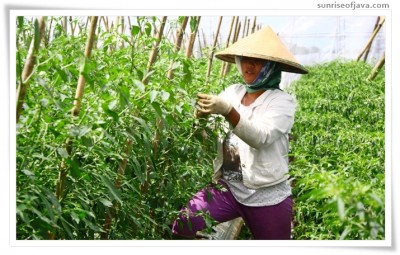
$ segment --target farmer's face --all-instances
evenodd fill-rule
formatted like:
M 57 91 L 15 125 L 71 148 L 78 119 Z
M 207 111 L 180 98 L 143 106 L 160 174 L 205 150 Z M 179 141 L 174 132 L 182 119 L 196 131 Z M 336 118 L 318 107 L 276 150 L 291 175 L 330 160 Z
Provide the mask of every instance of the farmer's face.
M 247 84 L 252 83 L 257 77 L 259 73 L 262 68 L 264 60 L 254 58 L 244 57 L 241 60 L 242 77 Z

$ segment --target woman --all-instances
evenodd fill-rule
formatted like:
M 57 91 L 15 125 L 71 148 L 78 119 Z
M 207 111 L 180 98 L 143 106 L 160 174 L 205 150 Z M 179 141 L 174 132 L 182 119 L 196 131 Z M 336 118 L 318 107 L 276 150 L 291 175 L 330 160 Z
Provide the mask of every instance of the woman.
M 206 228 L 204 217 L 210 217 L 219 222 L 225 222 L 241 216 L 255 239 L 290 239 L 291 233 L 292 206 L 291 189 L 288 179 L 288 135 L 293 125 L 296 105 L 292 96 L 279 89 L 282 71 L 300 73 L 307 73 L 306 69 L 296 61 L 271 28 L 267 27 L 237 42 L 215 56 L 219 59 L 230 62 L 235 63 L 246 85 L 238 84 L 232 85 L 218 95 L 198 94 L 198 115 L 220 114 L 224 116 L 229 124 L 229 130 L 224 140 L 219 143 L 218 155 L 214 162 L 214 175 L 215 183 L 199 191 L 189 202 L 173 225 L 172 231 L 174 235 L 190 238 L 194 238 L 197 231 Z

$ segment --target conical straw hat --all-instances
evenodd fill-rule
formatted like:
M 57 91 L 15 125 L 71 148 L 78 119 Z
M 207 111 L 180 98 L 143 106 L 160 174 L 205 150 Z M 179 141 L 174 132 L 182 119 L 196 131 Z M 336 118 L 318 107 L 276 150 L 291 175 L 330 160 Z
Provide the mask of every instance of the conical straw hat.
M 282 71 L 304 74 L 308 72 L 306 68 L 300 64 L 298 62 L 281 41 L 279 37 L 274 33 L 272 29 L 268 26 L 236 42 L 222 51 L 217 53 L 215 56 L 224 61 L 235 63 L 235 56 L 244 56 L 275 61 L 281 63 Z

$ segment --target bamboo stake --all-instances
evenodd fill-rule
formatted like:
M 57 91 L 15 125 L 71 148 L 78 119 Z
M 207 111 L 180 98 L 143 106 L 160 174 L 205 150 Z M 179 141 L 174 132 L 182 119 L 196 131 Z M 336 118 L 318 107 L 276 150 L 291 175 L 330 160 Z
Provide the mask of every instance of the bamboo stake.
M 255 15 L 254 17 L 252 27 L 251 33 L 254 33 L 256 28 L 256 21 L 257 17 Z
M 207 43 L 206 36 L 203 29 L 202 28 L 203 42 L 204 47 L 207 47 Z
M 143 84 L 148 84 L 148 78 L 151 71 L 151 68 L 155 61 L 157 57 L 158 53 L 158 47 L 161 41 L 167 19 L 167 16 L 163 16 L 158 30 L 157 33 L 155 31 L 156 40 L 153 46 L 151 53 L 150 53 L 148 62 L 147 67 L 147 73 L 143 79 Z M 146 170 L 146 178 L 145 182 L 141 185 L 141 191 L 146 194 L 149 184 L 147 180 L 147 176 L 149 176 L 150 170 L 150 164 L 148 164 L 148 166 Z M 154 154 L 157 154 L 158 150 L 158 142 L 160 138 L 160 133 L 157 131 L 154 138 L 152 143 L 153 149 Z M 156 121 L 156 125 L 158 128 L 162 128 L 163 123 L 162 123 L 161 119 L 157 119 Z M 179 40 L 179 38 L 177 38 L 177 43 Z
M 236 16 L 236 22 L 234 35 L 232 39 L 232 44 L 236 42 L 238 39 L 240 32 L 241 26 L 241 22 L 239 20 L 239 16 Z M 226 63 L 224 69 L 223 73 L 223 77 L 227 77 L 226 76 L 229 72 L 231 67 L 231 63 Z
M 201 42 L 200 38 L 201 40 L 200 35 L 200 30 L 197 31 L 198 42 L 199 52 L 201 54 L 199 54 L 201 58 L 203 56 L 202 51 L 202 47 Z
M 128 24 L 130 31 L 132 27 L 131 23 L 130 16 L 127 16 L 128 20 Z
M 111 31 L 110 30 L 108 21 L 108 17 L 103 17 L 104 24 L 107 32 Z
M 245 29 L 247 25 L 248 21 L 247 23 L 247 15 L 244 20 L 244 24 L 243 29 L 244 27 L 242 34 L 242 38 L 246 37 L 245 36 L 245 32 L 247 32 L 245 30 L 247 29 Z
M 88 37 L 86 42 L 85 53 L 85 61 L 80 70 L 81 73 L 78 79 L 78 83 L 76 92 L 75 97 L 74 106 L 71 112 L 73 118 L 79 115 L 81 105 L 81 101 L 83 96 L 83 92 L 85 84 L 85 79 L 82 73 L 87 60 L 90 58 L 93 45 L 98 18 L 97 16 L 91 16 L 91 23 Z M 60 200 L 64 191 L 66 183 L 67 171 L 67 167 L 64 159 L 63 158 L 60 168 L 56 185 L 56 196 L 58 200 Z M 72 152 L 72 140 L 68 138 L 65 144 L 65 149 L 70 156 Z M 49 230 L 49 239 L 55 239 L 55 231 L 51 232 Z
M 97 24 L 98 18 L 98 16 L 92 16 L 91 21 L 91 26 L 89 31 L 89 35 L 87 39 L 85 51 L 84 56 L 85 54 L 85 59 L 83 65 L 81 66 L 80 75 L 78 81 L 77 89 L 75 95 L 74 106 L 72 110 L 72 115 L 74 116 L 78 116 L 80 111 L 81 106 L 81 102 L 83 95 L 85 85 L 86 81 L 83 74 L 84 69 L 87 62 L 90 58 L 95 38 L 95 32 Z
M 121 30 L 120 28 L 121 32 L 119 32 L 123 35 L 125 32 L 125 21 L 124 16 L 121 16 Z M 125 46 L 125 42 L 121 37 L 121 43 L 120 48 L 124 48 Z
M 94 15 L 91 19 L 91 25 L 88 38 L 87 39 L 85 51 L 85 60 L 82 66 L 80 71 L 81 73 L 78 79 L 77 89 L 76 91 L 73 110 L 72 108 L 71 113 L 74 118 L 79 115 L 81 107 L 81 101 L 82 101 L 85 84 L 85 79 L 82 73 L 87 62 L 91 55 L 91 51 L 93 47 L 93 44 L 95 33 L 98 17 Z M 66 177 L 66 169 L 64 161 L 63 163 L 64 167 L 61 167 L 58 180 L 57 179 L 56 192 L 56 198 L 60 199 L 64 189 Z M 72 145 L 69 139 L 66 144 L 67 151 L 69 155 L 72 153 Z
M 206 82 L 206 86 L 209 82 L 209 79 L 211 71 L 212 63 L 214 55 L 216 44 L 217 44 L 218 36 L 220 29 L 222 21 L 223 16 L 220 16 L 220 18 L 218 24 L 216 33 L 213 44 L 209 57 L 208 64 L 206 79 L 205 84 Z
M 366 45 L 362 51 L 357 58 L 357 61 L 359 61 L 361 57 L 365 52 L 371 45 L 375 37 L 379 31 L 383 24 L 385 20 L 384 16 L 383 18 L 382 16 L 381 19 L 378 25 L 369 39 Z
M 78 22 L 80 21 L 77 21 L 78 33 L 79 36 L 82 32 L 82 28 L 80 23 Z
M 72 38 L 74 35 L 74 31 L 75 31 L 72 20 L 72 16 L 69 16 L 69 19 L 68 19 L 70 27 L 71 33 Z
M 366 80 L 367 82 L 371 81 L 375 78 L 379 71 L 385 63 L 385 53 L 383 53 L 381 57 L 375 66 Z
M 363 61 L 366 62 L 366 61 L 368 57 L 371 46 L 370 44 L 366 51 L 364 55 Z M 376 20 L 376 23 L 375 23 L 373 31 L 375 31 L 375 30 L 379 24 L 381 18 L 379 15 Z
M 20 78 L 20 82 L 17 89 L 16 98 L 16 123 L 18 123 L 22 109 L 24 101 L 29 85 L 29 79 L 33 72 L 33 69 L 36 62 L 36 56 L 38 52 L 40 45 L 41 40 L 44 36 L 45 26 L 45 22 L 46 18 L 42 16 L 38 18 L 40 19 L 35 19 L 35 32 L 30 45 L 26 61 L 25 62 L 22 74 Z
M 178 53 L 181 47 L 183 38 L 184 32 L 186 28 L 189 17 L 187 16 L 185 16 L 182 22 L 181 27 L 177 29 L 176 34 L 176 38 L 177 38 L 175 43 L 174 50 L 175 53 Z M 172 69 L 174 62 L 175 61 L 171 60 L 170 65 L 168 71 L 167 77 L 170 81 L 173 77 L 173 69 Z
M 247 37 L 249 35 L 250 23 L 250 19 L 248 19 L 247 23 L 246 32 L 244 37 Z
M 53 19 L 53 17 L 50 18 L 50 23 L 48 28 L 47 35 L 45 38 L 45 43 L 46 49 L 49 44 L 51 31 Z
M 194 43 L 196 40 L 197 31 L 199 31 L 200 20 L 201 18 L 199 15 L 196 19 L 196 26 L 192 32 L 191 31 L 190 36 L 186 50 L 186 58 L 191 58 L 193 54 L 193 49 Z
M 118 32 L 121 22 L 121 16 L 116 16 L 115 23 L 115 27 L 113 27 L 113 31 L 116 35 L 116 38 L 115 43 L 113 48 L 116 49 L 118 49 L 119 45 L 120 39 L 118 36 Z
M 159 27 L 158 32 L 156 36 L 156 40 L 154 44 L 151 52 L 149 58 L 147 66 L 147 71 L 145 76 L 142 81 L 143 84 L 147 85 L 149 80 L 148 80 L 151 69 L 152 66 L 155 61 L 158 54 L 158 47 L 161 41 L 161 40 L 163 33 L 164 28 L 167 20 L 167 16 L 163 16 L 162 20 Z
M 234 22 L 235 20 L 235 16 L 233 16 L 231 22 L 229 31 L 225 47 L 226 49 L 229 45 L 229 41 L 230 41 L 233 29 Z M 221 77 L 225 77 L 226 73 L 226 66 L 230 64 L 224 61 L 222 64 L 222 65 L 220 73 Z
M 63 31 L 64 31 L 66 37 L 67 35 L 67 16 L 64 16 L 62 22 Z
M 239 20 L 239 16 L 237 16 L 236 20 L 236 24 L 234 38 L 233 43 L 237 41 L 238 39 L 241 27 L 241 22 Z
M 186 34 L 184 34 L 182 38 L 181 46 L 181 50 L 184 52 L 186 52 L 186 50 L 185 46 L 188 39 L 188 35 Z
M 85 30 L 87 30 L 87 25 L 89 24 L 90 18 L 91 17 L 87 17 L 85 25 Z

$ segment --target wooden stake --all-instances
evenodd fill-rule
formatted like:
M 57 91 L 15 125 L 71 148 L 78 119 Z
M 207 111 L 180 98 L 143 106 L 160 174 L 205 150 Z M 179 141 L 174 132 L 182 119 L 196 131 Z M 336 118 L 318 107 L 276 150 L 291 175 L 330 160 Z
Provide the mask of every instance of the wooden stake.
M 244 20 L 243 30 L 242 34 L 242 38 L 246 37 L 245 36 L 246 29 L 245 29 L 247 25 L 248 21 L 247 23 L 247 15 Z
M 207 47 L 207 43 L 206 36 L 203 29 L 202 28 L 203 42 L 203 46 L 206 47 Z
M 368 57 L 371 46 L 370 44 L 366 51 L 363 58 L 363 60 L 365 63 Z M 373 31 L 375 31 L 375 30 L 379 24 L 381 18 L 379 15 L 377 19 L 376 20 L 376 21 Z
M 383 53 L 381 57 L 375 66 L 366 80 L 367 82 L 371 81 L 375 78 L 379 71 L 381 69 L 385 62 L 385 53 Z
M 34 35 L 32 39 L 21 77 L 20 78 L 20 82 L 17 89 L 16 98 L 16 123 L 18 123 L 22 109 L 24 101 L 29 85 L 29 79 L 33 72 L 33 69 L 36 62 L 36 56 L 38 52 L 41 40 L 44 36 L 45 26 L 45 22 L 46 18 L 42 16 L 38 18 L 40 19 L 35 19 L 35 30 Z
M 196 19 L 196 26 L 194 30 L 195 31 L 191 31 L 190 37 L 188 41 L 188 44 L 186 50 L 186 56 L 187 58 L 191 58 L 193 54 L 193 49 L 196 38 L 197 33 L 198 35 L 198 30 L 201 18 L 201 16 L 198 16 Z M 199 41 L 200 43 L 200 40 Z
M 48 44 L 49 46 L 50 36 L 52 26 L 53 18 L 52 16 L 50 19 L 50 23 L 48 27 L 47 36 L 46 35 L 44 39 L 45 41 L 45 46 L 47 49 Z
M 381 19 L 378 25 L 369 39 L 367 43 L 363 49 L 362 51 L 357 58 L 357 61 L 359 61 L 362 56 L 365 52 L 371 45 L 375 37 L 379 31 L 385 21 L 385 18 L 381 16 Z
M 147 67 L 147 71 L 145 76 L 142 81 L 144 85 L 148 84 L 150 72 L 151 72 L 151 68 L 156 59 L 156 58 L 158 54 L 158 47 L 161 41 L 161 40 L 163 33 L 164 28 L 167 20 L 167 16 L 163 16 L 162 20 L 159 27 L 158 32 L 156 36 L 156 40 L 153 46 L 151 53 L 150 53 L 148 62 Z
M 200 30 L 198 30 L 197 33 L 198 40 L 199 54 L 200 52 L 199 56 L 202 57 L 203 56 L 202 49 L 201 41 L 200 38 L 201 40 L 200 35 Z
M 209 79 L 211 71 L 212 63 L 214 55 L 215 49 L 218 39 L 218 37 L 222 21 L 223 16 L 220 16 L 220 17 L 217 28 L 216 34 L 215 36 L 213 45 L 209 56 L 207 72 L 206 79 L 206 86 L 209 82 Z
M 245 36 L 243 37 L 247 37 L 249 34 L 250 20 L 249 18 L 248 20 L 246 30 Z
M 178 53 L 181 47 L 183 38 L 184 32 L 186 28 L 189 17 L 187 16 L 185 16 L 182 22 L 181 27 L 177 29 L 176 34 L 176 38 L 177 38 L 175 43 L 174 50 L 175 53 Z M 172 59 L 168 70 L 167 78 L 170 80 L 173 78 L 173 69 L 172 69 L 174 61 Z
M 75 28 L 74 28 L 72 20 L 72 15 L 71 17 L 70 15 L 68 20 L 70 25 L 71 35 L 72 38 L 74 35 Z
M 254 20 L 253 21 L 251 33 L 254 33 L 256 28 L 256 20 L 257 18 L 258 17 L 254 16 Z
M 83 95 L 85 84 L 85 79 L 83 73 L 85 66 L 90 58 L 94 40 L 95 38 L 95 32 L 97 24 L 98 18 L 98 16 L 93 16 L 91 19 L 91 25 L 88 36 L 84 55 L 85 55 L 85 59 L 80 71 L 76 93 L 75 95 L 74 106 L 71 112 L 73 116 L 78 116 L 80 111 L 81 106 L 81 102 Z
M 67 36 L 67 16 L 63 16 L 62 25 L 65 36 Z
M 236 24 L 234 38 L 233 43 L 237 41 L 238 39 L 241 27 L 241 22 L 239 21 L 239 17 L 237 16 L 236 20 Z
M 93 44 L 98 17 L 94 15 L 91 19 L 91 25 L 89 33 L 86 44 L 85 53 L 85 60 L 82 66 L 80 71 L 81 73 L 78 79 L 77 89 L 76 90 L 74 104 L 73 108 L 71 111 L 72 116 L 75 117 L 79 115 L 81 107 L 81 101 L 82 101 L 85 84 L 85 79 L 82 73 L 85 67 L 86 63 L 89 59 L 91 55 L 91 51 L 93 47 Z M 65 186 L 66 176 L 66 167 L 64 161 L 60 170 L 58 181 L 56 185 L 56 196 L 59 200 L 63 192 Z M 72 150 L 72 142 L 68 139 L 66 143 L 66 149 L 69 155 L 71 154 Z
M 235 16 L 233 16 L 231 22 L 229 31 L 228 36 L 226 42 L 225 48 L 227 48 L 229 45 L 229 43 L 233 29 L 234 22 L 235 20 Z M 224 61 L 222 64 L 220 73 L 221 77 L 225 77 L 225 76 L 227 72 L 227 66 L 231 63 L 228 63 Z
M 241 28 L 241 22 L 239 20 L 239 16 L 237 16 L 236 19 L 236 23 L 234 36 L 232 42 L 232 44 L 236 42 L 238 40 Z M 225 66 L 223 76 L 224 78 L 229 72 L 232 64 L 231 63 L 227 63 Z
M 91 16 L 91 24 L 88 37 L 86 42 L 85 55 L 85 61 L 80 71 L 81 73 L 79 77 L 78 82 L 77 88 L 75 96 L 74 106 L 71 112 L 73 118 L 79 115 L 81 104 L 81 100 L 83 96 L 83 92 L 85 84 L 85 80 L 82 74 L 84 66 L 85 66 L 86 62 L 90 57 L 94 39 L 98 18 L 97 16 Z M 65 187 L 67 178 L 67 167 L 64 158 L 61 163 L 57 181 L 56 186 L 56 196 L 58 200 L 60 200 L 64 192 Z M 72 140 L 68 138 L 65 144 L 65 148 L 69 156 L 72 154 Z M 48 235 L 51 240 L 55 239 L 56 236 L 54 228 L 53 232 L 49 231 Z

